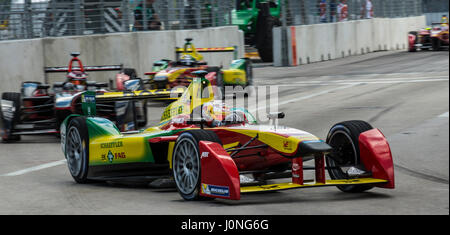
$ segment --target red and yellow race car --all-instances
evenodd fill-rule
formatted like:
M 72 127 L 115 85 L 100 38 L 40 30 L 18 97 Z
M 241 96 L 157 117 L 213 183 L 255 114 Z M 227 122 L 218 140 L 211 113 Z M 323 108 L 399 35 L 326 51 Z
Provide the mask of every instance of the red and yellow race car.
M 175 48 L 176 60 L 174 61 L 165 59 L 157 61 L 153 64 L 152 72 L 145 73 L 150 79 L 149 83 L 150 83 L 152 89 L 168 89 L 180 86 L 188 86 L 194 77 L 193 72 L 203 70 L 208 71 L 206 77 L 212 85 L 216 86 L 223 91 L 225 86 L 237 86 L 246 87 L 253 84 L 253 68 L 251 60 L 247 58 L 236 59 L 231 62 L 229 69 L 223 69 L 222 67 L 209 65 L 204 59 L 202 53 L 211 53 L 226 52 L 235 53 L 236 58 L 236 47 L 203 48 L 196 48 L 192 42 L 192 38 L 187 38 L 183 48 Z
M 432 50 L 437 51 L 447 47 L 448 50 L 449 42 L 449 31 L 448 22 L 441 23 L 434 23 L 429 27 L 416 31 L 409 32 L 408 37 L 408 52 L 414 52 L 418 50 L 418 49 L 423 50 Z
M 212 86 L 206 77 L 207 71 L 198 71 L 193 73 L 196 77 L 178 100 L 166 108 L 158 125 L 143 130 L 131 132 L 120 132 L 113 122 L 103 118 L 95 117 L 95 106 L 101 103 L 119 100 L 158 98 L 160 95 L 147 91 L 137 91 L 130 93 L 106 93 L 99 95 L 87 92 L 83 96 L 83 107 L 87 116 L 75 115 L 69 116 L 64 122 L 61 128 L 61 143 L 70 173 L 76 182 L 81 183 L 100 181 L 173 179 L 180 195 L 186 200 L 195 200 L 205 198 L 218 198 L 238 200 L 246 193 L 329 186 L 335 186 L 345 192 L 362 192 L 374 187 L 394 188 L 394 171 L 392 157 L 389 145 L 382 133 L 364 121 L 352 121 L 340 122 L 332 127 L 325 141 L 305 131 L 276 125 L 258 125 L 254 117 L 245 109 L 228 107 L 219 101 L 215 101 Z M 271 113 L 267 116 L 272 120 L 283 118 L 284 113 Z M 306 170 L 315 170 L 313 179 L 307 179 L 302 172 Z M 270 179 L 289 178 L 285 183 L 274 182 L 269 184 Z M 303 164 L 308 161 L 313 162 L 312 167 Z M 331 179 L 325 178 L 327 169 Z

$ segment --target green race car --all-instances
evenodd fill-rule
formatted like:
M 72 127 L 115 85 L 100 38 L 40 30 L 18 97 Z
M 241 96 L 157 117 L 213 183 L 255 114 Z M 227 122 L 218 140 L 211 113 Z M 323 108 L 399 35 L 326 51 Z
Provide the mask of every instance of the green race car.
M 196 200 L 204 198 L 218 198 L 239 200 L 242 194 L 247 193 L 327 186 L 336 186 L 344 192 L 362 192 L 374 187 L 395 188 L 393 163 L 389 145 L 381 132 L 362 121 L 350 121 L 338 123 L 332 127 L 325 141 L 307 132 L 293 128 L 271 125 L 259 125 L 253 116 L 245 109 L 229 107 L 214 99 L 213 89 L 208 79 L 205 78 L 206 70 L 192 73 L 196 76 L 180 98 L 166 108 L 158 125 L 143 130 L 131 132 L 120 132 L 112 122 L 103 118 L 95 117 L 95 107 L 97 103 L 120 100 L 160 98 L 179 91 L 145 91 L 105 93 L 101 95 L 87 93 L 83 95 L 83 108 L 87 116 L 71 115 L 64 122 L 61 128 L 61 143 L 70 173 L 76 182 L 81 183 L 100 181 L 173 179 L 180 196 L 186 200 Z M 314 162 L 315 177 L 311 180 L 305 179 L 303 175 L 304 165 L 308 161 Z M 273 120 L 285 117 L 283 113 L 271 113 L 267 116 Z M 270 179 L 289 178 L 286 183 L 266 183 Z M 326 179 L 325 174 L 327 168 L 331 179 Z

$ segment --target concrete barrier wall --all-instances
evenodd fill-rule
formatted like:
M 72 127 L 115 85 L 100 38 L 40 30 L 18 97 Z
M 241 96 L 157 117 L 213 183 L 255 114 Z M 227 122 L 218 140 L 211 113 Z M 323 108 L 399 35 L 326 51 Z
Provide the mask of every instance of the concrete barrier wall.
M 354 55 L 358 55 L 383 50 L 405 50 L 407 47 L 407 33 L 425 26 L 425 16 L 417 16 L 419 17 L 396 18 L 391 19 L 387 18 L 378 18 L 367 20 L 360 20 L 337 23 L 295 26 L 287 28 L 289 64 L 292 66 L 334 59 Z M 274 40 L 274 66 L 282 66 L 281 41 Z M 282 32 L 279 28 L 274 31 L 274 38 L 281 38 L 280 33 Z
M 124 33 L 101 35 L 79 36 L 36 39 L 31 40 L 9 41 L 0 42 L 0 92 L 9 91 L 19 91 L 21 81 L 45 81 L 44 67 L 55 66 L 67 66 L 70 59 L 70 52 L 81 52 L 80 58 L 84 65 L 107 65 L 122 64 L 126 67 L 135 68 L 139 76 L 143 77 L 145 72 L 150 72 L 154 61 L 162 59 L 175 59 L 175 47 L 181 47 L 184 43 L 184 39 L 188 37 L 193 38 L 196 47 L 219 47 L 238 46 L 237 57 L 243 57 L 245 48 L 243 34 L 237 27 L 230 26 L 195 30 L 163 31 Z M 204 59 L 211 65 L 223 65 L 226 69 L 234 57 L 234 53 L 228 52 L 224 53 L 204 53 Z M 90 80 L 104 82 L 114 77 L 115 72 L 89 72 Z M 59 74 L 49 74 L 46 79 L 51 83 L 65 80 L 65 73 Z
M 44 82 L 43 69 L 45 65 L 43 59 L 43 50 L 42 41 L 38 39 L 33 40 L 27 40 L 5 41 L 0 43 L 0 92 L 9 91 L 19 91 L 21 83 L 25 81 L 37 81 Z

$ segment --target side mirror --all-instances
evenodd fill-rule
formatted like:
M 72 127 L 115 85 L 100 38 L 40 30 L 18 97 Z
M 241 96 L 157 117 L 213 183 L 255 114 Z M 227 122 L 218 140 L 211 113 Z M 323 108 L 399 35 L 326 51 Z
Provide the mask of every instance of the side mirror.
M 274 113 L 270 113 L 267 115 L 268 119 L 273 120 L 277 119 L 281 119 L 285 118 L 285 113 L 283 112 L 272 112 Z
M 94 85 L 98 88 L 105 88 L 109 86 L 108 83 L 97 83 Z

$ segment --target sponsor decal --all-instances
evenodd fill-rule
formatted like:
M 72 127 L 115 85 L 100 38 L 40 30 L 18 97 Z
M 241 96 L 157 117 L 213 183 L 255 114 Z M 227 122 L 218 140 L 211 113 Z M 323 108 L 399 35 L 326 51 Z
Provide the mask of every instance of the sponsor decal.
M 89 103 L 96 103 L 95 95 L 90 95 L 84 94 L 82 97 L 82 102 Z
M 202 158 L 207 158 L 209 156 L 209 152 L 202 152 L 201 157 Z
M 102 143 L 100 147 L 103 148 L 116 148 L 123 147 L 123 142 L 121 141 L 114 141 L 116 142 Z
M 123 152 L 113 153 L 110 149 L 107 154 L 103 154 L 101 158 L 101 160 L 105 162 L 108 161 L 111 163 L 115 160 L 121 159 L 125 159 L 126 158 L 126 154 Z
M 109 151 L 107 155 L 108 160 L 110 161 L 108 162 L 113 162 L 114 157 L 111 151 Z
M 286 140 L 283 141 L 283 146 L 284 150 L 292 150 L 292 145 L 290 141 Z
M 167 119 L 169 118 L 183 113 L 183 106 L 179 106 L 177 107 L 165 110 L 162 117 L 162 120 Z
M 300 165 L 298 163 L 294 163 L 292 166 L 292 170 L 294 171 L 298 171 L 300 169 Z
M 202 184 L 202 191 L 204 194 L 217 196 L 228 197 L 230 196 L 229 187 L 225 186 L 219 186 L 204 184 Z

